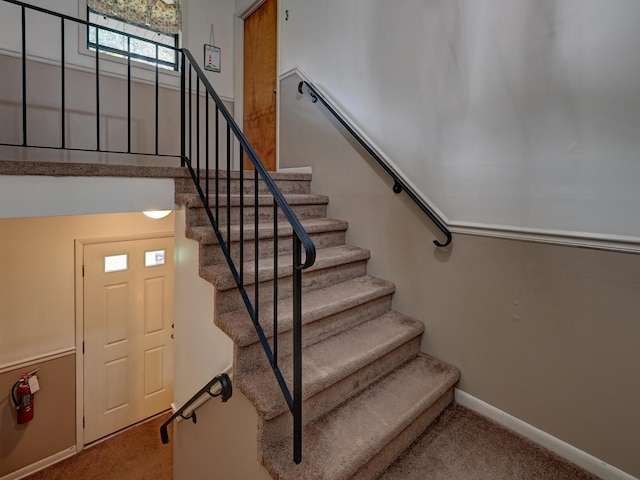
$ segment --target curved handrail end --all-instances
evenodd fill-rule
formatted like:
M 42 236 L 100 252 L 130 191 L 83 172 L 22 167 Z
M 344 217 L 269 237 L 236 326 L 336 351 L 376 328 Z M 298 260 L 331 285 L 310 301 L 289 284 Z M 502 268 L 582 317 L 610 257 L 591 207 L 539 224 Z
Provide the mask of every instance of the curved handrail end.
M 166 424 L 163 424 L 161 427 L 160 432 L 162 444 L 166 444 L 169 443 L 169 438 Z
M 232 385 L 231 381 L 229 377 L 226 373 L 222 373 L 218 378 L 221 388 L 221 401 L 226 402 L 232 397 L 233 391 Z
M 451 232 L 447 231 L 445 233 L 447 238 L 446 239 L 445 243 L 442 243 L 437 240 L 437 239 L 432 242 L 438 247 L 445 247 L 449 245 L 452 241 L 452 236 Z

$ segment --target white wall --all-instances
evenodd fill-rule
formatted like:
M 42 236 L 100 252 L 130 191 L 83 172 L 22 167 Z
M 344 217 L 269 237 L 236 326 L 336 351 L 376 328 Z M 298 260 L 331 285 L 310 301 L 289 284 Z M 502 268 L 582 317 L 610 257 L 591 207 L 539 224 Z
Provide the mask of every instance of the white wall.
M 0 204 L 0 218 L 37 217 L 43 216 L 76 215 L 123 212 L 141 212 L 145 210 L 171 210 L 175 207 L 173 179 L 118 178 L 108 177 L 53 177 L 31 176 L 0 176 L 0 190 L 3 200 Z
M 186 4 L 187 36 L 184 40 L 184 47 L 189 49 L 201 66 L 203 66 L 204 44 L 211 44 L 210 37 L 211 25 L 213 24 L 215 46 L 221 47 L 221 73 L 206 72 L 208 78 L 219 95 L 227 100 L 234 99 L 234 29 L 234 0 L 189 0 Z
M 210 42 L 211 25 L 214 24 L 215 42 L 222 50 L 222 69 L 220 73 L 207 72 L 207 76 L 220 96 L 228 100 L 233 98 L 233 0 L 183 0 L 183 27 L 182 46 L 188 48 L 199 62 L 203 62 L 203 45 Z M 60 21 L 40 13 L 27 10 L 26 22 L 27 28 L 27 53 L 29 58 L 60 62 Z M 0 2 L 0 53 L 21 54 L 21 9 L 17 6 Z M 88 55 L 82 45 L 85 33 L 81 32 L 82 41 L 78 39 L 79 29 L 70 22 L 65 22 L 65 58 L 67 65 L 79 68 L 93 68 L 95 61 L 93 55 Z M 77 18 L 85 19 L 85 3 L 81 0 L 59 0 L 54 3 L 43 0 L 27 0 L 26 3 L 45 8 Z M 100 63 L 103 71 L 125 75 L 125 63 L 106 58 Z M 160 70 L 161 84 L 179 86 L 179 73 Z M 134 66 L 132 76 L 150 81 L 153 80 L 153 69 Z
M 195 393 L 214 377 L 227 369 L 233 362 L 233 343 L 214 323 L 214 290 L 213 285 L 199 277 L 199 243 L 185 237 L 185 209 L 176 210 L 175 235 L 175 275 L 174 402 L 176 408 L 180 407 Z M 255 407 L 235 388 L 232 398 L 226 403 L 221 403 L 219 398 L 211 399 L 197 409 L 198 424 L 187 421 L 174 423 L 174 478 L 209 479 L 214 471 L 221 478 L 270 478 L 258 461 L 256 444 L 258 422 Z
M 175 277 L 175 296 L 174 300 L 175 310 L 174 351 L 176 352 L 174 362 L 174 398 L 176 406 L 179 407 L 216 375 L 224 371 L 232 364 L 232 342 L 223 332 L 214 325 L 214 292 L 213 285 L 199 277 L 199 243 L 185 237 L 185 209 L 176 210 L 174 267 Z
M 640 188 L 640 136 L 640 31 L 637 27 L 640 4 L 633 0 L 479 0 L 386 2 L 382 0 L 322 1 L 281 0 L 281 11 L 289 10 L 289 21 L 281 21 L 281 72 L 299 66 L 343 107 L 452 223 L 470 222 L 528 228 L 639 236 Z

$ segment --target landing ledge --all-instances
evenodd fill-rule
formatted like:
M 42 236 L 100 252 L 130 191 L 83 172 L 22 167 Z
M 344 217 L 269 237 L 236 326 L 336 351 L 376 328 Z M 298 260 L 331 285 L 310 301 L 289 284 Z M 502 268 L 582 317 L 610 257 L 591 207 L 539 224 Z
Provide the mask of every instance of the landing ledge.
M 25 175 L 61 177 L 66 176 L 107 177 L 166 178 L 173 178 L 190 177 L 187 169 L 181 167 L 161 166 L 145 166 L 117 164 L 72 163 L 13 160 L 0 160 L 0 175 Z
M 51 162 L 41 161 L 7 160 L 0 159 L 0 175 L 25 175 L 61 177 L 66 176 L 107 177 L 167 178 L 191 178 L 187 168 L 176 166 L 148 166 L 124 164 L 84 163 Z M 295 181 L 311 181 L 311 173 L 281 171 L 283 172 L 268 172 L 274 180 L 283 179 Z M 231 179 L 239 179 L 240 175 L 238 170 L 231 170 Z M 220 171 L 220 178 L 227 178 L 227 171 Z M 206 170 L 201 170 L 203 176 Z M 249 179 L 248 173 L 244 176 Z

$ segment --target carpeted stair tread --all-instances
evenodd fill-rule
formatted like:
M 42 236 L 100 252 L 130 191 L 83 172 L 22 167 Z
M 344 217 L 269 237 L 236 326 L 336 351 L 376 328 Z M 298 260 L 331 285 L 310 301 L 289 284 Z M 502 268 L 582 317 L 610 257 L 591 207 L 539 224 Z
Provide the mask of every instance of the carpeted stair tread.
M 424 323 L 393 311 L 389 311 L 385 314 L 365 322 L 303 349 L 303 398 L 308 398 L 338 382 L 355 374 L 354 382 L 359 383 L 371 377 L 370 371 L 361 379 L 356 376 L 361 370 L 423 333 Z M 252 401 L 258 412 L 265 420 L 273 419 L 288 409 L 282 393 L 275 381 L 267 360 L 261 367 L 236 376 L 235 381 L 239 389 Z M 293 385 L 291 356 L 279 359 L 279 366 L 287 385 Z M 380 374 L 388 372 L 389 366 L 383 363 L 378 368 L 383 370 Z M 415 350 L 409 354 L 416 354 L 420 344 L 416 343 Z
M 317 251 L 315 263 L 302 273 L 308 273 L 359 261 L 368 260 L 371 253 L 365 249 L 349 245 L 343 245 L 334 247 L 324 248 Z M 237 287 L 236 282 L 227 265 L 212 265 L 200 268 L 200 277 L 212 283 L 220 292 Z M 274 279 L 274 258 L 258 258 L 259 283 Z M 292 275 L 292 254 L 278 256 L 277 278 L 284 278 Z M 244 283 L 245 287 L 255 284 L 255 260 L 244 262 Z M 240 265 L 237 265 L 238 271 L 240 271 Z
M 334 231 L 345 231 L 348 227 L 348 222 L 330 218 L 311 218 L 299 220 L 303 227 L 310 235 L 318 233 L 322 233 Z M 210 226 L 197 226 L 195 227 L 189 227 L 186 232 L 186 237 L 198 241 L 205 245 L 218 243 L 218 239 Z M 273 239 L 275 231 L 273 221 L 263 222 L 258 224 L 258 239 Z M 293 230 L 288 221 L 284 221 L 277 224 L 278 236 L 288 236 L 292 235 Z M 231 225 L 230 235 L 232 243 L 240 240 L 240 225 Z M 243 235 L 243 240 L 253 240 L 255 236 L 254 224 L 246 226 Z M 220 231 L 226 243 L 227 231 L 226 227 L 221 227 Z
M 263 449 L 263 462 L 275 480 L 345 480 L 351 478 L 409 426 L 417 418 L 453 387 L 459 377 L 459 370 L 423 353 L 419 354 L 354 397 L 305 427 L 303 433 L 303 462 L 298 465 L 293 464 L 291 438 L 286 438 L 275 445 L 265 445 Z
M 453 399 L 453 386 L 459 378 L 458 370 L 420 352 L 420 338 L 424 330 L 424 323 L 391 310 L 391 297 L 396 289 L 393 283 L 367 274 L 366 267 L 370 254 L 367 249 L 345 244 L 346 221 L 327 218 L 328 196 L 310 194 L 310 176 L 304 176 L 302 186 L 289 182 L 283 195 L 317 246 L 316 263 L 302 273 L 303 375 L 303 464 L 296 466 L 292 461 L 292 417 L 235 283 L 198 195 L 182 181 L 177 182 L 176 203 L 186 207 L 186 237 L 200 242 L 200 276 L 213 284 L 216 292 L 214 323 L 234 341 L 234 382 L 255 407 L 259 418 L 257 448 L 262 463 L 275 479 L 372 479 L 381 473 L 426 427 Z M 242 275 L 247 298 L 259 297 L 260 326 L 269 344 L 273 345 L 274 305 L 278 312 L 278 366 L 289 389 L 293 391 L 292 372 L 293 303 L 292 298 L 292 228 L 279 211 L 274 223 L 273 197 L 260 184 L 257 197 L 253 192 L 255 185 L 231 181 L 217 197 L 210 191 L 209 204 L 214 212 L 218 202 L 221 239 L 230 244 L 230 254 L 239 273 L 240 246 L 243 253 Z M 239 173 L 231 174 L 234 180 L 239 180 Z M 276 292 L 274 276 L 279 279 Z M 273 265 L 277 254 L 277 270 Z
M 337 313 L 362 305 L 395 292 L 394 283 L 375 277 L 367 275 L 305 293 L 303 300 L 302 315 L 302 321 L 304 325 Z M 254 326 L 246 310 L 242 309 L 216 316 L 215 322 L 234 342 L 239 347 L 245 347 L 259 341 Z M 291 298 L 278 301 L 278 331 L 282 333 L 292 329 L 292 305 Z M 271 337 L 273 333 L 273 311 L 272 304 L 264 303 L 261 310 L 261 324 L 267 337 Z
M 320 204 L 325 205 L 329 203 L 329 199 L 326 195 L 310 194 L 282 194 L 289 205 L 315 205 Z M 228 198 L 227 194 L 220 194 L 218 197 L 218 207 L 224 207 L 228 205 L 239 208 L 242 196 L 244 198 L 244 208 L 254 208 L 256 197 L 252 192 L 242 195 L 235 193 L 231 193 Z M 198 193 L 180 193 L 175 195 L 175 203 L 190 208 L 202 208 L 202 202 Z M 257 201 L 259 206 L 272 206 L 274 202 L 274 197 L 270 194 L 258 194 Z M 216 196 L 210 193 L 209 202 L 209 207 L 215 207 L 216 203 Z

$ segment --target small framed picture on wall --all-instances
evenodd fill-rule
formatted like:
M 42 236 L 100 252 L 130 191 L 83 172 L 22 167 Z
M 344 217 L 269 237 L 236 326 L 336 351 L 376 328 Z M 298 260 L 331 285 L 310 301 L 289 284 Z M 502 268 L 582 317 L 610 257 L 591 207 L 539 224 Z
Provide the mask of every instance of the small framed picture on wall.
M 218 73 L 221 71 L 221 49 L 213 45 L 204 44 L 204 66 L 205 70 L 206 70 Z

